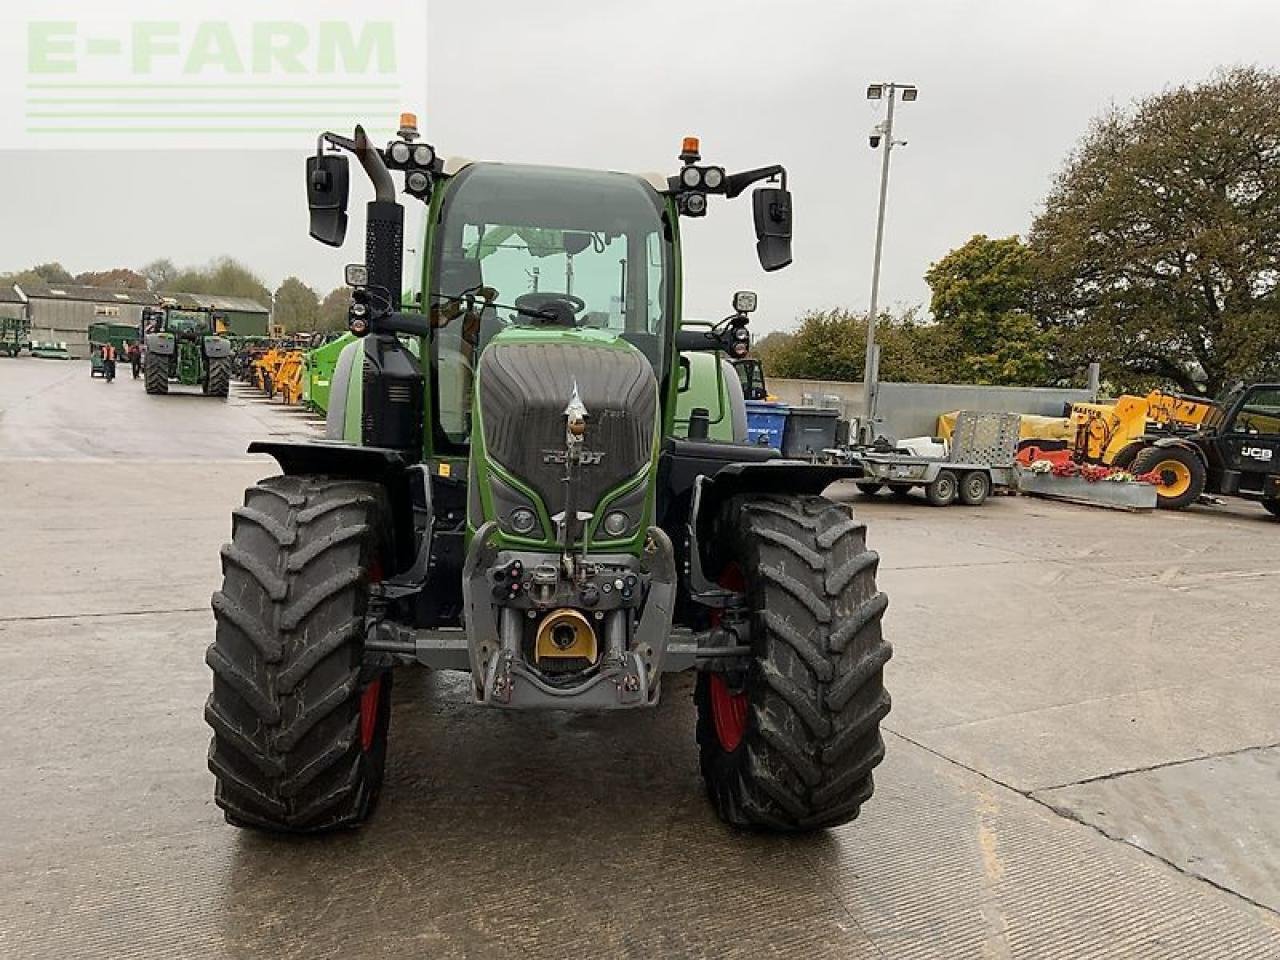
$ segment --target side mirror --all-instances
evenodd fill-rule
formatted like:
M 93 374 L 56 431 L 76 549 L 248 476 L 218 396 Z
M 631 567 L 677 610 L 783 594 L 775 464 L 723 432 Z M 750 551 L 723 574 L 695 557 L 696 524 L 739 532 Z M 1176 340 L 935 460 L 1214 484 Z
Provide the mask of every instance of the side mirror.
M 779 187 L 761 187 L 753 191 L 753 210 L 759 261 L 766 273 L 777 270 L 791 264 L 792 212 L 790 191 Z
M 310 214 L 310 235 L 315 239 L 329 246 L 340 246 L 343 242 L 347 227 L 347 208 L 349 192 L 349 169 L 347 157 L 335 154 L 323 154 L 308 157 L 306 163 L 306 183 L 308 206 Z

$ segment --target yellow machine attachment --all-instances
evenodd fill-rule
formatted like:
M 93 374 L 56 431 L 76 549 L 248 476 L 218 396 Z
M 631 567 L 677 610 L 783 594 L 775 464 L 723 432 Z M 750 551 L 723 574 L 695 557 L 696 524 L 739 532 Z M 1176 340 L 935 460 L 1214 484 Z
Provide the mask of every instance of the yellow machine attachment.
M 1215 408 L 1212 402 L 1170 394 L 1160 391 L 1153 391 L 1146 396 L 1122 395 L 1110 404 L 1078 403 L 1072 405 L 1070 418 L 1074 428 L 1073 451 L 1075 459 L 1104 464 L 1120 463 L 1125 466 L 1144 445 L 1143 439 L 1153 431 L 1192 430 L 1198 428 Z
M 590 621 L 582 612 L 571 608 L 561 608 L 547 614 L 538 626 L 535 639 L 535 662 L 539 669 L 553 671 L 558 667 L 568 669 L 581 669 L 594 664 L 598 657 L 598 646 L 596 634 Z
M 303 391 L 304 368 L 303 351 L 294 349 L 282 352 L 275 374 L 275 381 L 284 404 L 295 405 L 301 402 Z

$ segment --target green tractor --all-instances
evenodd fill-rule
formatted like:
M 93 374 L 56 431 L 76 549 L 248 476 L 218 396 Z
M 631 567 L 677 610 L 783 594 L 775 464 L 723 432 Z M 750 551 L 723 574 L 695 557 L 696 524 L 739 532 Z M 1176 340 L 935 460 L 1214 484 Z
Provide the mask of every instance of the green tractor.
M 144 309 L 143 322 L 147 332 L 144 365 L 145 389 L 148 394 L 168 394 L 171 380 L 186 386 L 200 385 L 204 394 L 224 398 L 228 396 L 232 361 L 230 340 L 215 333 L 210 312 L 166 307 Z
M 880 630 L 887 600 L 876 588 L 877 559 L 850 508 L 821 496 L 833 480 L 861 477 L 860 467 L 784 462 L 776 450 L 710 438 L 713 411 L 699 405 L 678 416 L 683 392 L 701 389 L 723 409 L 743 402 L 731 368 L 689 358 L 745 355 L 755 294 L 740 293 L 725 321 L 704 327 L 681 323 L 681 220 L 704 216 L 710 196 L 736 197 L 752 185 L 758 256 L 765 271 L 791 261 L 791 200 L 780 165 L 734 174 L 702 162 L 696 140 L 686 140 L 674 177 L 445 160 L 407 124 L 381 149 L 357 126 L 353 138 L 323 133 L 306 169 L 312 237 L 337 247 L 345 236 L 351 152 L 371 181 L 364 263 L 348 267 L 350 342 L 333 372 L 325 443 L 255 442 L 249 450 L 273 455 L 283 472 L 248 488 L 222 553 L 223 583 L 212 599 L 217 631 L 206 658 L 214 677 L 205 715 L 214 732 L 208 760 L 227 821 L 241 827 L 302 834 L 358 825 L 375 809 L 386 761 L 393 667 L 420 666 L 466 673 L 476 705 L 505 710 L 603 711 L 654 708 L 666 673 L 694 670 L 700 768 L 717 814 L 735 827 L 799 833 L 849 822 L 872 793 L 872 770 L 884 756 L 879 724 L 890 708 L 881 673 L 891 651 Z M 405 310 L 401 288 L 404 217 L 391 172 L 403 172 L 406 194 L 427 204 L 420 312 Z

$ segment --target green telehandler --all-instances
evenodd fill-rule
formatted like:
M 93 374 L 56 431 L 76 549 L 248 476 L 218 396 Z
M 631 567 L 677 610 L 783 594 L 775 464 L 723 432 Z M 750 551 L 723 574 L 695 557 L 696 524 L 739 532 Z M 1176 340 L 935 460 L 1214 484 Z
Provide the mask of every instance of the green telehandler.
M 148 394 L 161 395 L 169 393 L 170 381 L 189 386 L 199 385 L 204 394 L 224 398 L 228 396 L 231 371 L 231 343 L 228 338 L 215 334 L 212 316 L 208 311 L 149 307 L 143 313 L 146 347 L 144 361 L 145 390 Z
M 705 405 L 677 417 L 681 394 L 710 376 L 723 407 L 743 402 L 724 363 L 689 363 L 690 355 L 745 356 L 755 295 L 741 291 L 725 321 L 701 326 L 681 322 L 681 222 L 705 215 L 710 197 L 735 198 L 752 186 L 758 258 L 767 272 L 791 262 L 791 199 L 781 165 L 732 174 L 702 160 L 697 140 L 686 139 L 674 177 L 442 159 L 407 119 L 395 140 L 380 148 L 357 126 L 353 137 L 323 133 L 305 168 L 313 238 L 338 247 L 347 226 L 348 154 L 354 154 L 375 190 L 366 214 L 364 262 L 348 266 L 350 342 L 334 367 L 324 443 L 254 442 L 249 451 L 271 454 L 282 470 L 248 489 L 222 553 L 223 583 L 212 599 L 217 631 L 206 656 L 214 681 L 206 709 L 216 801 L 234 826 L 290 833 L 319 832 L 361 824 L 373 811 L 384 778 L 393 668 L 415 666 L 466 673 L 475 703 L 493 709 L 595 711 L 653 708 L 666 673 L 695 670 L 696 736 L 708 797 L 721 817 L 735 827 L 797 833 L 851 821 L 873 791 L 872 770 L 884 756 L 879 724 L 890 708 L 882 673 L 891 652 L 880 627 L 887 600 L 875 585 L 878 561 L 850 507 L 821 495 L 833 481 L 862 476 L 858 466 L 797 463 L 768 448 L 712 439 Z M 427 205 L 420 311 L 406 310 L 401 296 L 404 219 L 391 171 L 403 173 L 405 194 Z

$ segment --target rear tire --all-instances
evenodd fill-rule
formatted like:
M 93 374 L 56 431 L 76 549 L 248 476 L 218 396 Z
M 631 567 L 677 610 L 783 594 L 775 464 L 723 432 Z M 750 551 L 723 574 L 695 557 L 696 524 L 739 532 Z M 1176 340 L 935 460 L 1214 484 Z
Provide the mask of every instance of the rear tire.
M 146 356 L 144 367 L 145 379 L 144 383 L 146 394 L 163 395 L 168 393 L 169 379 L 169 358 L 163 355 L 149 352 Z
M 214 732 L 207 762 L 216 779 L 215 799 L 232 825 L 278 832 L 308 833 L 355 826 L 367 819 L 376 805 L 383 777 L 390 712 L 390 672 L 363 666 L 364 619 L 386 536 L 383 517 L 389 516 L 383 491 L 375 484 L 315 476 L 268 478 L 245 492 L 245 505 L 233 512 L 233 541 L 222 550 L 223 586 L 212 598 L 217 630 L 205 658 L 213 673 L 213 687 L 204 714 Z
M 859 481 L 855 483 L 856 488 L 865 496 L 872 497 L 878 495 L 883 488 L 884 484 L 877 482 L 863 481 Z
M 1206 468 L 1198 454 L 1184 446 L 1161 447 L 1151 446 L 1141 451 L 1133 461 L 1131 472 L 1140 475 L 1154 472 L 1161 475 L 1161 481 L 1157 488 L 1157 507 L 1164 509 L 1183 509 L 1198 500 L 1204 490 L 1206 481 Z
M 230 371 L 230 363 L 228 359 L 213 359 L 208 362 L 207 391 L 209 395 L 226 398 L 229 393 Z
M 837 826 L 855 818 L 874 789 L 872 771 L 885 753 L 878 725 L 891 707 L 881 671 L 892 654 L 879 623 L 888 602 L 874 585 L 879 556 L 865 547 L 865 529 L 846 507 L 817 496 L 732 498 L 721 515 L 717 538 L 727 562 L 740 569 L 752 615 L 753 658 L 737 689 L 723 674 L 701 673 L 696 691 L 701 768 L 709 796 L 721 819 L 736 827 L 797 833 Z
M 989 475 L 982 471 L 975 470 L 964 474 L 960 480 L 958 494 L 960 502 L 967 506 L 981 506 L 991 493 L 991 481 Z
M 930 505 L 940 507 L 948 506 L 956 499 L 958 492 L 958 482 L 955 474 L 949 470 L 941 470 L 934 481 L 925 486 L 925 496 Z

